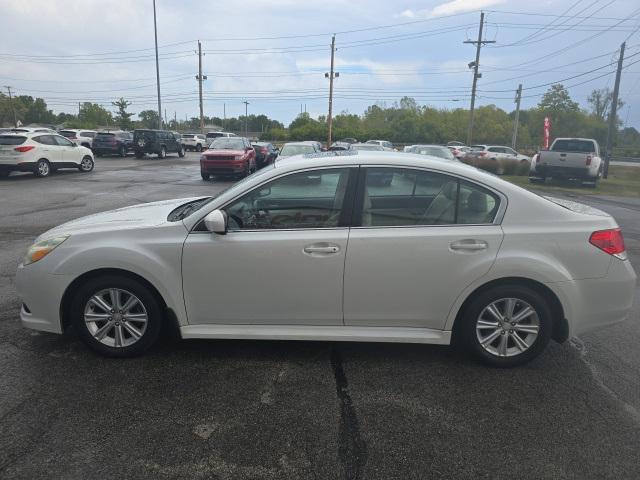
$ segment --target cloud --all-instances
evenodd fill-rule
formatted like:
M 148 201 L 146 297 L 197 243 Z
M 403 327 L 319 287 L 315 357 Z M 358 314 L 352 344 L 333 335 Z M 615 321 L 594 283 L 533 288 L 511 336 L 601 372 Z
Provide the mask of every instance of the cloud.
M 415 11 L 408 9 L 400 13 L 397 17 L 412 18 L 431 18 L 457 14 L 477 10 L 488 7 L 505 3 L 508 0 L 452 0 L 452 1 L 440 4 L 431 9 L 426 9 Z

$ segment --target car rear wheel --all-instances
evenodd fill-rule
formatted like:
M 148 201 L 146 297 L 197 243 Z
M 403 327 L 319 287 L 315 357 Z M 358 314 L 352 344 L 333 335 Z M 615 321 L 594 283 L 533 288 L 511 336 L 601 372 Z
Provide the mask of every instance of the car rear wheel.
M 197 144 L 196 146 L 196 150 L 197 152 L 201 152 L 202 150 L 202 146 L 201 144 Z
M 162 159 L 166 158 L 166 149 L 165 147 L 161 147 L 160 151 L 158 155 L 158 157 Z
M 86 172 L 84 173 L 90 172 L 92 171 L 94 167 L 94 163 L 93 159 L 89 156 L 88 155 L 84 157 L 83 158 L 78 168 L 81 172 Z
M 118 151 L 119 155 L 124 158 L 125 156 L 126 158 L 127 151 L 125 146 L 121 146 Z
M 548 301 L 536 291 L 528 287 L 519 285 L 496 287 L 483 291 L 474 298 L 465 310 L 461 319 L 462 323 L 458 332 L 468 349 L 483 362 L 496 367 L 513 367 L 530 361 L 539 355 L 546 347 L 551 337 L 553 319 Z
M 36 177 L 46 177 L 50 175 L 51 171 L 51 167 L 49 162 L 45 159 L 40 159 L 36 164 L 36 169 L 35 167 L 34 173 Z
M 182 146 L 178 152 L 178 156 L 181 158 L 185 157 L 185 153 L 186 154 L 184 146 Z
M 156 296 L 142 282 L 126 277 L 109 275 L 92 279 L 80 287 L 72 302 L 71 311 L 71 319 L 80 337 L 86 345 L 100 354 L 113 357 L 128 357 L 141 354 L 155 342 L 160 332 L 162 320 L 162 310 Z

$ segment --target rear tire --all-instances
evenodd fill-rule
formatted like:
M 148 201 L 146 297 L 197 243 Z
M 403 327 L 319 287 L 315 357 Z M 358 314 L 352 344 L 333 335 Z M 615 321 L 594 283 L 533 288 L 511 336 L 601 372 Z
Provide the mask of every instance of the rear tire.
M 161 304 L 152 291 L 139 281 L 127 277 L 114 275 L 107 275 L 91 279 L 80 286 L 71 304 L 71 320 L 81 339 L 89 348 L 103 355 L 111 357 L 130 357 L 142 354 L 156 341 L 160 332 L 163 318 Z M 115 291 L 122 306 L 126 306 L 132 296 L 135 302 L 130 308 L 119 309 L 111 293 Z M 91 299 L 98 299 L 98 304 Z M 110 311 L 107 307 L 114 307 Z
M 42 177 L 40 178 L 46 177 L 50 175 L 52 170 L 50 163 L 45 159 L 40 159 L 36 164 L 35 170 L 34 171 L 34 175 L 37 177 Z
M 553 323 L 553 316 L 548 302 L 540 293 L 526 286 L 515 284 L 494 287 L 479 293 L 472 299 L 459 319 L 460 324 L 456 331 L 466 348 L 482 362 L 495 367 L 509 368 L 529 362 L 542 353 L 551 338 Z M 525 315 L 530 309 L 531 313 L 518 320 L 518 315 Z M 514 302 L 509 314 L 510 301 Z M 496 312 L 502 319 L 501 321 L 492 311 Z
M 183 148 L 182 146 L 178 152 L 178 156 L 181 158 L 185 157 L 186 154 L 184 146 Z
M 126 157 L 127 151 L 125 146 L 121 146 L 118 152 L 119 156 L 123 158 Z
M 208 181 L 210 178 L 210 174 L 201 171 L 201 176 L 203 180 Z
M 162 146 L 158 154 L 158 157 L 162 159 L 166 158 L 166 148 Z
M 202 150 L 202 146 L 201 144 L 197 144 L 196 146 L 196 150 L 197 152 L 201 152 Z

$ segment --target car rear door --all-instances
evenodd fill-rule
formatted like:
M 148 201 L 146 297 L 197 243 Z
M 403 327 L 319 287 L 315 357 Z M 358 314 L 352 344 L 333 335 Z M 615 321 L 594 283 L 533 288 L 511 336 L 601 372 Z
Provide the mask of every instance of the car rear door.
M 350 233 L 344 280 L 344 317 L 346 325 L 359 326 L 443 328 L 449 311 L 456 299 L 469 284 L 488 272 L 497 255 L 503 236 L 502 229 L 496 221 L 504 205 L 502 196 L 482 186 L 452 176 L 425 170 L 394 167 L 362 167 L 356 203 L 356 222 Z
M 356 178 L 357 168 L 340 167 L 309 170 L 287 174 L 249 192 L 223 207 L 228 216 L 229 230 L 225 236 L 201 231 L 191 231 L 185 242 L 183 252 L 183 282 L 185 303 L 190 324 L 206 324 L 343 325 L 343 284 L 344 264 L 349 233 L 348 220 L 352 204 L 352 193 Z
M 61 162 L 66 163 L 80 164 L 82 157 L 82 152 L 80 148 L 74 143 L 66 138 L 59 135 L 52 135 L 59 148 L 61 152 Z
M 64 148 L 59 145 L 56 141 L 53 135 L 43 135 L 39 136 L 34 136 L 33 140 L 41 145 L 41 154 L 37 160 L 44 158 L 48 160 L 51 164 L 63 162 L 64 153 L 63 152 Z

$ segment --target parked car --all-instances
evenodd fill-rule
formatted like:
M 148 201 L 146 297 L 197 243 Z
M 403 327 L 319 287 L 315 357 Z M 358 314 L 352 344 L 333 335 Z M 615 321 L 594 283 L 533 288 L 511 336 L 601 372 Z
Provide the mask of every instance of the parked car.
M 447 142 L 446 146 L 451 147 L 449 146 L 458 147 L 462 147 L 466 146 L 465 143 L 457 141 L 451 141 Z
M 456 161 L 456 159 L 448 147 L 439 145 L 415 145 L 410 153 L 413 153 L 423 155 L 428 155 L 440 158 L 447 160 Z
M 359 143 L 357 139 L 355 138 L 347 137 L 349 138 L 345 138 L 338 141 L 342 143 L 347 143 L 354 144 Z
M 231 137 L 237 137 L 237 135 L 233 133 L 229 132 L 208 132 L 206 135 L 207 143 L 210 144 L 214 139 L 224 137 L 226 138 Z
M 471 148 L 466 146 L 449 146 L 446 148 L 449 148 L 454 157 L 460 160 L 464 159 L 466 156 L 471 150 Z
M 115 131 L 111 132 L 98 132 L 92 142 L 92 149 L 97 157 L 108 154 L 116 154 L 122 157 L 126 157 L 127 154 L 133 150 L 133 137 L 130 132 L 120 131 Z
M 530 181 L 533 183 L 538 182 L 544 182 L 547 177 L 562 178 L 574 178 L 579 180 L 583 183 L 595 188 L 602 173 L 602 160 L 600 155 L 598 142 L 594 139 L 578 138 L 557 138 L 552 144 L 550 150 L 538 152 L 536 161 L 531 163 Z
M 64 168 L 74 168 L 86 173 L 94 169 L 94 160 L 92 152 L 87 148 L 76 144 L 61 135 L 44 132 L 26 132 L 24 133 L 10 133 L 0 134 L 0 177 L 7 177 L 12 171 L 31 172 L 38 177 L 47 177 L 54 171 Z
M 383 146 L 376 144 L 361 143 L 351 144 L 351 148 L 352 150 L 361 151 L 385 151 Z
M 406 153 L 410 153 L 415 145 L 408 145 L 403 147 L 403 152 Z
M 525 161 L 529 162 L 530 160 L 529 156 L 521 155 L 510 147 L 491 145 L 473 145 L 471 148 L 470 154 L 476 158 L 480 158 L 494 160 L 510 160 Z
M 313 153 L 317 153 L 321 151 L 314 142 L 289 142 L 284 144 L 281 150 L 278 158 L 283 159 L 291 156 L 309 154 Z
M 335 142 L 331 144 L 331 145 L 328 149 L 328 151 L 340 151 L 351 150 L 352 146 L 352 144 L 351 143 L 343 142 Z
M 208 150 L 204 151 L 200 158 L 201 178 L 208 181 L 211 176 L 235 176 L 246 177 L 257 170 L 256 157 L 256 152 L 247 138 L 243 137 L 221 137 L 214 140 L 211 144 Z
M 92 130 L 80 129 L 67 129 L 59 131 L 59 134 L 67 138 L 77 144 L 87 148 L 91 149 L 93 140 L 97 132 Z
M 278 156 L 279 150 L 270 143 L 266 142 L 256 142 L 251 144 L 256 152 L 256 165 L 258 169 L 262 168 L 267 165 L 273 163 Z
M 164 130 L 136 129 L 133 135 L 133 146 L 136 157 L 141 158 L 146 154 L 155 154 L 160 158 L 165 158 L 168 153 L 177 153 L 180 158 L 185 157 L 185 149 L 182 144 L 180 133 Z
M 209 144 L 205 135 L 201 134 L 181 134 L 181 140 L 182 144 L 185 150 L 188 150 L 200 152 Z
M 613 217 L 580 203 L 543 197 L 467 165 L 402 154 L 359 152 L 353 155 L 329 155 L 278 162 L 216 196 L 160 201 L 96 214 L 61 225 L 38 236 L 16 271 L 15 284 L 22 300 L 20 319 L 24 327 L 57 333 L 72 325 L 87 346 L 104 355 L 125 357 L 142 353 L 156 341 L 164 323 L 171 322 L 184 338 L 220 338 L 400 342 L 447 344 L 454 340 L 488 364 L 508 368 L 538 357 L 551 339 L 561 341 L 629 318 L 636 292 L 636 275 L 625 251 L 623 237 Z M 388 188 L 370 184 L 369 177 L 382 169 L 394 176 Z M 303 182 L 312 175 L 321 177 L 319 184 Z
M 385 150 L 390 151 L 396 151 L 396 150 L 391 142 L 384 140 L 367 140 L 366 144 L 377 144 L 382 146 Z

